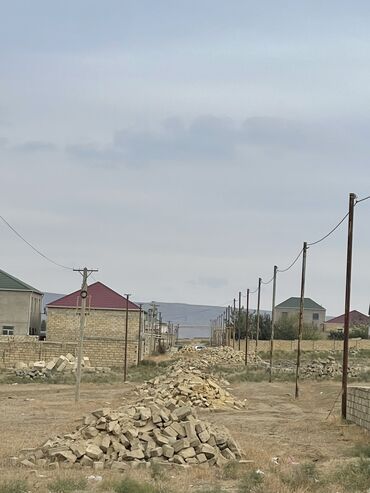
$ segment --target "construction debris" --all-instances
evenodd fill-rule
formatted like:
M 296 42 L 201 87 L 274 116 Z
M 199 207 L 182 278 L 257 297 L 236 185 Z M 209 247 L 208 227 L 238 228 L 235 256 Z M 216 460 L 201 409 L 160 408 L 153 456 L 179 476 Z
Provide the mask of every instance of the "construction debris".
M 218 379 L 218 383 L 211 377 L 194 368 L 188 366 L 184 368 L 184 363 L 180 361 L 168 369 L 165 374 L 152 379 L 137 388 L 137 392 L 144 400 L 154 402 L 166 406 L 182 406 L 187 405 L 212 409 L 221 408 L 226 406 L 238 409 L 245 407 L 245 402 L 235 400 L 228 391 L 221 387 L 219 383 L 225 387 L 230 385 L 226 380 Z
M 312 362 L 302 367 L 300 371 L 302 378 L 333 378 L 342 375 L 342 366 L 337 362 L 333 356 L 329 356 L 324 359 L 321 358 L 313 360 Z M 360 369 L 348 367 L 348 377 L 357 377 L 360 373 Z
M 73 354 L 69 353 L 66 356 L 62 355 L 57 358 L 53 358 L 47 362 L 45 361 L 41 361 L 31 362 L 27 364 L 23 362 L 17 362 L 12 370 L 16 376 L 31 379 L 39 378 L 46 379 L 62 373 L 75 373 L 77 369 L 77 360 Z M 92 367 L 88 357 L 83 357 L 82 362 L 82 366 L 84 373 L 106 373 L 110 371 L 110 368 L 106 367 Z
M 84 417 L 82 424 L 75 432 L 49 439 L 39 447 L 21 451 L 18 458 L 18 463 L 26 467 L 47 467 L 54 469 L 61 465 L 72 466 L 73 464 L 93 467 L 96 472 L 105 469 L 125 470 L 130 466 L 144 465 L 149 466 L 154 462 L 174 464 L 182 466 L 198 465 L 213 466 L 221 466 L 228 461 L 241 459 L 241 452 L 237 444 L 225 428 L 217 428 L 197 418 L 192 407 L 188 406 L 177 407 L 172 403 L 167 406 L 160 406 L 153 403 L 148 405 L 138 404 L 116 410 L 105 408 L 97 410 Z

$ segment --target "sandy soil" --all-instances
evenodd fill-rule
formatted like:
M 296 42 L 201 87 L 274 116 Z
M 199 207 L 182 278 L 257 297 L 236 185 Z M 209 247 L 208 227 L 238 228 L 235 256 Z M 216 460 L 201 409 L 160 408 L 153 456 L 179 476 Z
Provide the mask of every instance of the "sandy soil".
M 340 399 L 337 400 L 334 413 L 337 417 L 332 416 L 326 419 L 340 390 L 340 384 L 336 382 L 312 382 L 306 381 L 301 383 L 301 395 L 298 401 L 294 399 L 294 384 L 290 382 L 281 382 L 272 384 L 248 382 L 232 385 L 232 392 L 238 399 L 247 399 L 248 403 L 246 410 L 200 411 L 199 415 L 217 424 L 227 426 L 232 434 L 239 442 L 246 454 L 246 458 L 254 461 L 255 467 L 263 470 L 271 466 L 272 457 L 278 457 L 280 463 L 289 463 L 314 461 L 321 465 L 336 459 L 347 460 L 350 451 L 354 444 L 368 440 L 363 431 L 353 425 L 342 424 L 339 418 Z M 117 407 L 133 398 L 133 384 L 116 384 L 112 385 L 84 384 L 81 393 L 81 401 L 77 406 L 74 402 L 74 387 L 65 385 L 36 384 L 0 385 L 1 440 L 0 447 L 0 477 L 15 477 L 26 473 L 10 465 L 7 459 L 23 448 L 35 447 L 50 436 L 71 431 L 75 428 L 80 417 L 85 413 L 103 406 Z M 181 481 L 181 491 L 190 491 L 194 475 Z M 209 473 L 201 472 L 199 482 L 212 480 Z

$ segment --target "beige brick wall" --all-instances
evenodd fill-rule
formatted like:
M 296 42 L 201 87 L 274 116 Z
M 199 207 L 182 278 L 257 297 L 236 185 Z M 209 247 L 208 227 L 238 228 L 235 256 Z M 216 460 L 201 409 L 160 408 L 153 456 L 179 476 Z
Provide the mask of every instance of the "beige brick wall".
M 347 393 L 347 420 L 353 422 L 362 427 L 370 431 L 370 386 L 366 387 L 354 386 L 349 386 Z
M 85 334 L 86 337 L 108 337 L 125 338 L 126 311 L 122 310 L 104 310 L 92 309 L 87 311 L 86 319 Z M 48 308 L 47 329 L 46 336 L 48 341 L 57 341 L 66 340 L 71 341 L 78 340 L 80 319 L 79 313 L 76 309 L 60 308 Z M 139 326 L 139 311 L 128 311 L 128 340 L 138 340 Z
M 301 349 L 304 351 L 325 351 L 334 350 L 343 351 L 343 341 L 335 340 L 303 340 L 301 343 Z M 286 340 L 274 340 L 274 350 L 293 351 L 297 349 L 297 340 L 290 341 Z M 349 339 L 349 347 L 356 349 L 370 349 L 370 340 L 363 340 Z M 260 340 L 258 343 L 258 351 L 264 352 L 270 350 L 270 341 Z M 255 348 L 255 340 L 249 340 L 248 342 L 250 350 Z M 241 350 L 245 351 L 245 340 L 241 340 Z M 238 341 L 235 341 L 235 348 L 238 349 Z
M 77 355 L 78 342 L 44 341 L 39 341 L 30 337 L 29 340 L 16 340 L 10 337 L 6 338 L 4 337 L 0 339 L 0 367 L 5 368 L 13 367 L 16 362 L 22 361 L 27 363 L 33 361 L 46 360 L 70 353 Z M 92 366 L 102 366 L 122 368 L 124 365 L 124 350 L 125 346 L 124 339 L 114 338 L 105 338 L 91 337 L 84 340 L 84 347 L 83 356 L 89 356 Z M 137 364 L 137 341 L 128 341 L 128 366 Z

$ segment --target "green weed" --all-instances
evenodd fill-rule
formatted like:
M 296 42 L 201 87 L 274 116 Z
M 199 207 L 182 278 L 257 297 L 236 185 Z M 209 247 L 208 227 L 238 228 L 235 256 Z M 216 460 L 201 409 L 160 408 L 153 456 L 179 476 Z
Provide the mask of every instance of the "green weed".
M 51 493 L 69 493 L 73 492 L 82 491 L 87 487 L 87 480 L 83 478 L 76 479 L 74 478 L 57 478 L 52 482 L 47 485 Z
M 29 491 L 29 488 L 26 482 L 22 480 L 13 480 L 11 481 L 7 481 L 0 483 L 0 493 L 25 493 Z

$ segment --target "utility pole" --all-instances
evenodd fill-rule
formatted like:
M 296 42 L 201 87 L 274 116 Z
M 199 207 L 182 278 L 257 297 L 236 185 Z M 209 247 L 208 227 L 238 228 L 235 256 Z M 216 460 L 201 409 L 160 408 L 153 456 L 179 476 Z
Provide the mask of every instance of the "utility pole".
M 300 367 L 301 345 L 302 334 L 304 311 L 304 300 L 305 284 L 306 266 L 307 246 L 307 242 L 304 242 L 303 245 L 302 270 L 301 285 L 300 308 L 299 318 L 298 335 L 297 357 L 296 370 L 295 395 L 296 400 L 299 396 L 299 373 Z
M 140 303 L 139 306 L 140 310 L 139 315 L 139 328 L 138 347 L 138 363 L 139 365 L 141 360 L 141 356 L 142 350 L 141 352 L 142 336 L 142 303 Z
M 246 304 L 246 331 L 245 350 L 245 366 L 247 366 L 248 360 L 247 362 L 248 356 L 248 346 L 249 326 L 249 304 L 250 290 L 248 287 L 247 291 Z
M 227 310 L 227 345 L 230 346 L 231 344 L 231 334 L 230 317 L 231 307 L 232 306 L 228 305 Z
M 276 287 L 277 273 L 278 267 L 275 265 L 274 267 L 273 282 L 272 306 L 271 327 L 270 349 L 270 368 L 269 381 L 271 384 L 272 380 L 273 355 L 274 334 L 275 322 L 275 307 L 276 291 Z
M 235 350 L 235 344 L 236 326 L 236 300 L 234 297 L 233 302 L 233 347 Z
M 260 315 L 260 306 L 261 290 L 261 286 L 262 280 L 263 279 L 259 278 L 258 283 L 258 292 L 257 311 L 256 330 L 256 339 L 255 350 L 256 356 L 257 358 L 258 346 L 259 335 Z
M 87 269 L 86 267 L 82 269 L 72 269 L 76 272 L 80 272 L 83 277 L 81 289 L 80 293 L 81 303 L 80 325 L 79 344 L 78 348 L 77 365 L 76 379 L 75 400 L 76 404 L 79 400 L 80 396 L 81 371 L 83 350 L 83 345 L 85 325 L 86 305 L 86 301 L 88 294 L 88 289 L 87 280 L 90 275 L 94 272 L 98 272 L 98 269 Z
M 239 291 L 238 308 L 238 349 L 240 352 L 241 348 L 241 340 L 240 342 L 241 334 L 241 291 Z
M 348 375 L 348 361 L 349 339 L 350 306 L 351 292 L 352 262 L 353 236 L 354 211 L 356 196 L 353 192 L 349 197 L 348 233 L 347 248 L 346 284 L 345 299 L 345 307 L 344 330 L 343 353 L 342 385 L 342 403 L 341 408 L 342 418 L 346 420 L 347 412 L 347 397 Z
M 125 331 L 125 346 L 124 351 L 125 355 L 124 360 L 124 382 L 128 381 L 127 380 L 127 370 L 128 364 L 127 360 L 128 348 L 128 310 L 129 300 L 130 294 L 125 294 L 126 298 L 126 312 Z

